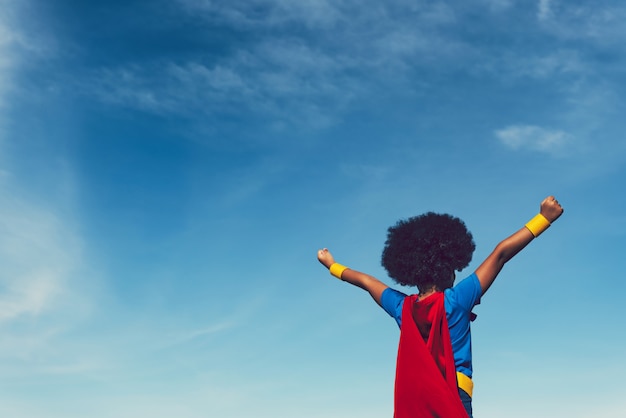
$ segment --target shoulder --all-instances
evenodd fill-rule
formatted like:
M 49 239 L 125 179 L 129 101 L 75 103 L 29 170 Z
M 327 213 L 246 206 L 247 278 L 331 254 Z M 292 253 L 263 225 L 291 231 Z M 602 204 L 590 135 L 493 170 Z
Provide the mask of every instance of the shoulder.
M 388 288 L 383 291 L 381 299 L 381 304 L 386 311 L 387 307 L 395 309 L 399 307 L 401 308 L 405 298 L 407 297 L 407 295 L 397 290 L 390 288 Z
M 479 304 L 482 294 L 480 283 L 476 274 L 472 272 L 469 276 L 462 280 L 453 287 L 445 290 L 444 294 L 447 302 L 453 305 L 458 305 L 469 312 L 475 305 Z
M 401 322 L 402 310 L 405 298 L 408 296 L 401 292 L 391 288 L 388 288 L 383 291 L 381 298 L 381 306 L 390 316 L 394 318 L 399 326 Z

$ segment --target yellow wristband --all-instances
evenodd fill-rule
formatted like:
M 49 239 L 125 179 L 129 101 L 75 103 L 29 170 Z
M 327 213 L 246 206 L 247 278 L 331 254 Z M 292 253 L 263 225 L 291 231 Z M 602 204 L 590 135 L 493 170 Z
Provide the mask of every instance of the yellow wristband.
M 536 237 L 537 237 L 548 228 L 551 224 L 543 215 L 539 213 L 533 218 L 524 226 Z
M 330 274 L 341 280 L 341 276 L 342 274 L 348 267 L 342 265 L 338 263 L 333 263 L 329 268 Z

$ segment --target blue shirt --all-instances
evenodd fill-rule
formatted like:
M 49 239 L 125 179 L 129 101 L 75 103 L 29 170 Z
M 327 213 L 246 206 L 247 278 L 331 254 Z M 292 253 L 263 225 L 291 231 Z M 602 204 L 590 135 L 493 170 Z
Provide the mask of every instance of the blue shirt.
M 452 288 L 446 289 L 444 293 L 444 303 L 454 356 L 456 370 L 472 378 L 472 364 L 470 324 L 472 315 L 471 311 L 474 306 L 480 303 L 480 299 L 482 292 L 476 273 L 473 273 Z M 386 312 L 396 320 L 400 327 L 404 298 L 408 295 L 388 287 L 383 293 L 381 299 L 381 305 Z

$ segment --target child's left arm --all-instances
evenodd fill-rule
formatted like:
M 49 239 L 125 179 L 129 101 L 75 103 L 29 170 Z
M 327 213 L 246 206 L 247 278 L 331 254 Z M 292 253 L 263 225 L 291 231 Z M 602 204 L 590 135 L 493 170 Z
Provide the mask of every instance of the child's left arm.
M 518 231 L 498 244 L 494 250 L 478 268 L 475 272 L 480 283 L 483 295 L 487 291 L 505 264 L 507 262 L 524 248 L 549 225 L 561 216 L 563 209 L 556 199 L 552 196 L 549 196 L 541 202 L 540 209 L 540 214 Z M 538 227 L 532 223 L 538 217 L 542 217 L 546 220 L 539 220 L 542 222 L 547 222 L 547 224 L 539 225 L 539 230 L 532 231 Z
M 377 303 L 381 305 L 382 292 L 389 287 L 374 277 L 361 272 L 336 264 L 333 255 L 325 248 L 318 251 L 317 255 L 318 259 L 325 267 L 330 269 L 335 263 L 336 267 L 341 266 L 335 272 L 335 268 L 331 269 L 331 274 L 337 274 L 339 279 L 366 290 Z

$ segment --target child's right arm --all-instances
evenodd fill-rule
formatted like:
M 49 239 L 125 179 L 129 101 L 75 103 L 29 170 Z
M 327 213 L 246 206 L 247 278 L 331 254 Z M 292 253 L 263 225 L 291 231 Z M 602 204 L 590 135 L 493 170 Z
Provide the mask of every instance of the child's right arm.
M 506 262 L 507 262 L 530 243 L 542 230 L 531 232 L 531 229 L 535 229 L 530 222 L 525 226 L 498 244 L 494 250 L 478 268 L 475 272 L 480 283 L 483 295 L 487 291 L 496 278 Z M 549 196 L 541 202 L 540 209 L 540 215 L 550 224 L 560 217 L 564 210 L 553 196 Z M 544 229 L 548 227 L 544 225 Z
M 374 277 L 358 271 L 347 268 L 343 269 L 339 269 L 336 273 L 339 275 L 339 279 L 366 290 L 377 303 L 382 306 L 381 303 L 382 293 L 389 287 Z M 327 248 L 319 250 L 317 255 L 318 259 L 325 267 L 330 268 L 335 262 L 334 258 Z

